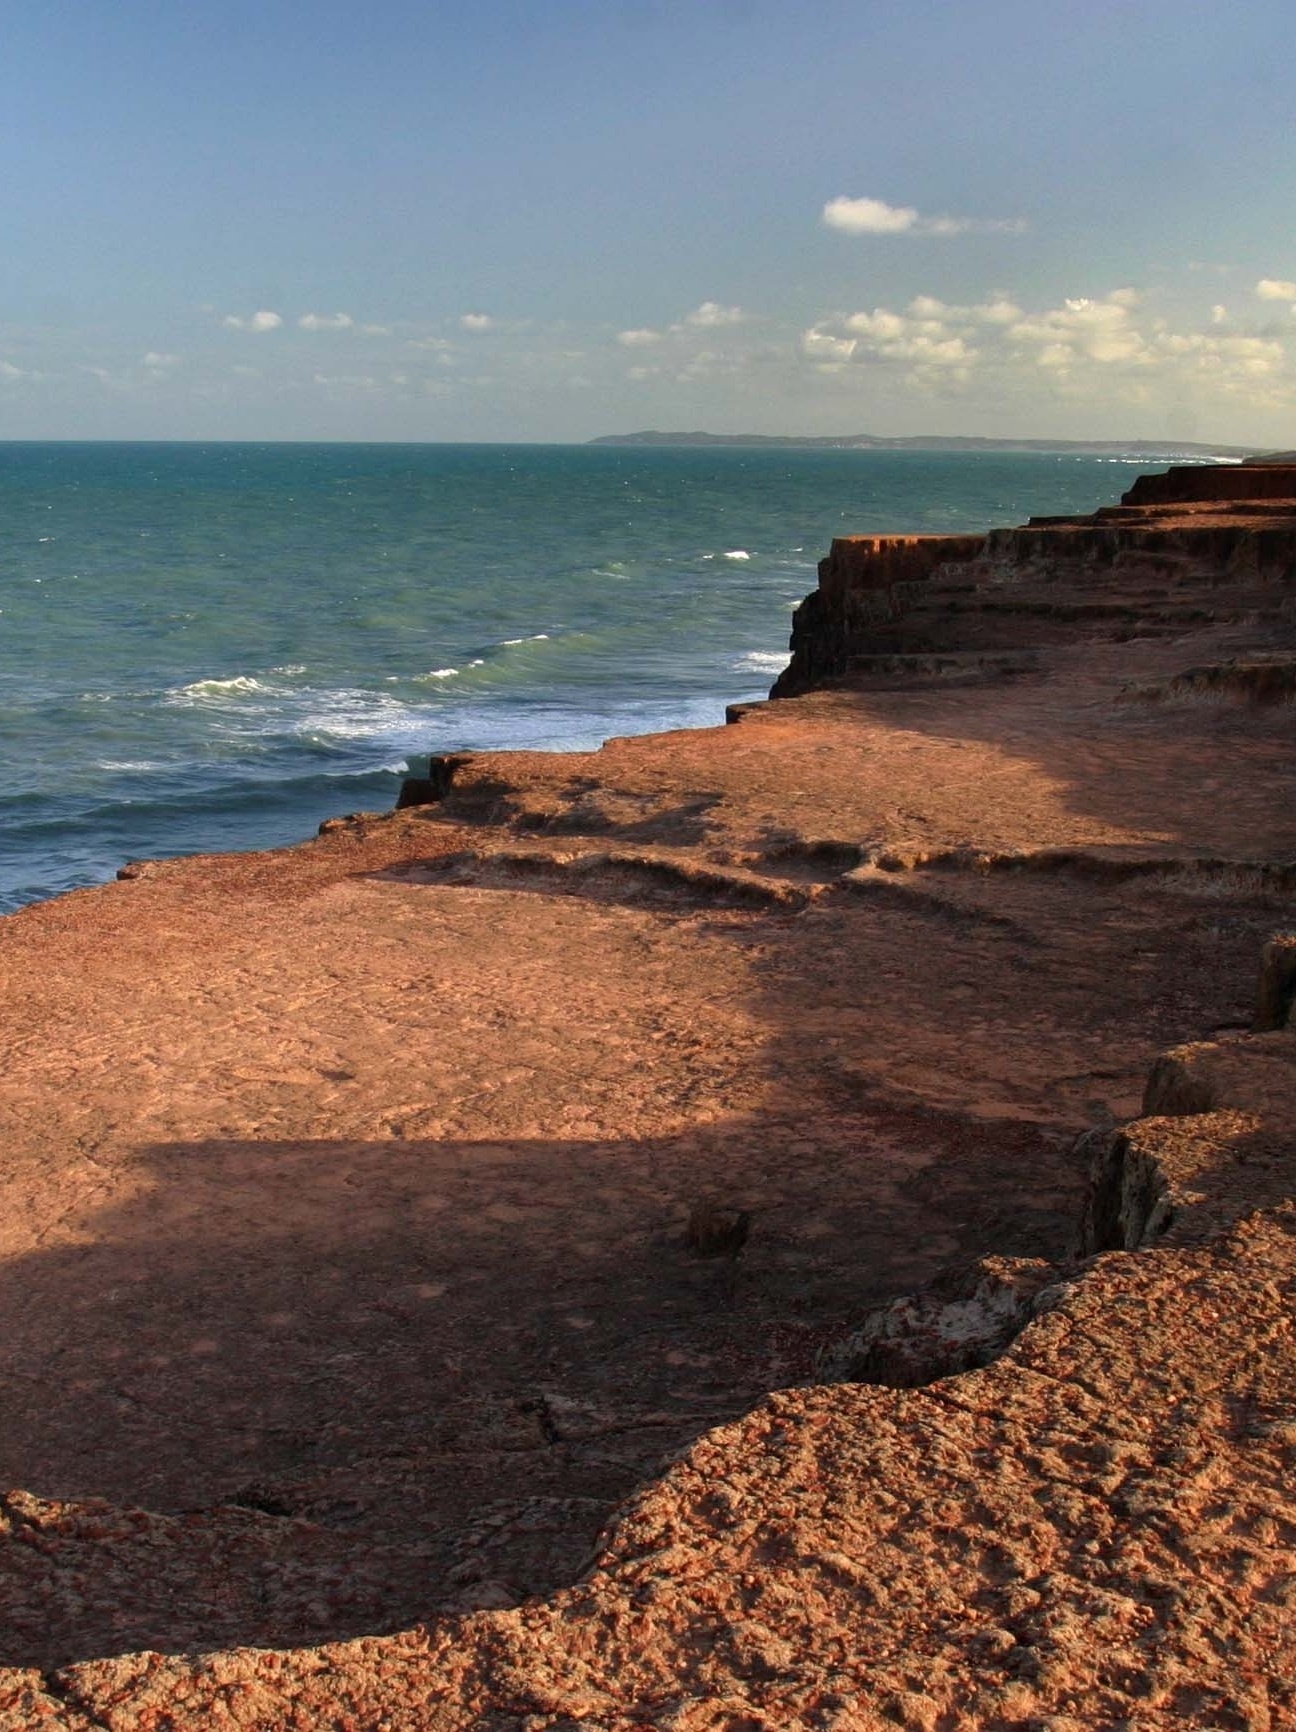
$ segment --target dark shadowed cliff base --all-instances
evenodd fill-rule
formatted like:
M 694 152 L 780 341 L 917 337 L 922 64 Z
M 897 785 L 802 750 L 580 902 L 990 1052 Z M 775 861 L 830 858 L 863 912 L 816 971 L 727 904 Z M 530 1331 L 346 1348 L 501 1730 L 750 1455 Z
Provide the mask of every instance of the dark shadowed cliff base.
M 1111 512 L 975 537 L 838 540 L 797 620 L 785 694 L 712 730 L 609 742 L 600 753 L 467 755 L 437 761 L 400 812 L 335 821 L 299 849 L 131 866 L 121 880 L 2 920 L 0 1483 L 0 1601 L 0 1729 L 354 1728 L 742 1732 L 755 1728 L 1278 1728 L 1296 1723 L 1296 1340 L 1296 1031 L 1296 702 L 1296 471 L 1270 464 L 1145 479 Z

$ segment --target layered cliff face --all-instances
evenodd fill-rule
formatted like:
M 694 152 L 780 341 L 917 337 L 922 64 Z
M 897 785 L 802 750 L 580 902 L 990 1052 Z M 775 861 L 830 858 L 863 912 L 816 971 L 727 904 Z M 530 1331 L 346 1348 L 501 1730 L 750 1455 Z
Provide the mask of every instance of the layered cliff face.
M 447 754 L 395 812 L 337 819 L 296 850 L 133 865 L 120 881 L 0 921 L 0 1478 L 0 1611 L 0 1732 L 388 1727 L 393 1732 L 884 1732 L 1285 1727 L 1296 1723 L 1296 1184 L 1290 1131 L 1296 1107 L 1296 645 L 1290 503 L 1282 496 L 1137 501 L 1107 513 L 964 538 L 869 538 L 833 544 L 788 680 L 825 683 L 705 730 L 609 742 L 597 753 Z M 701 1218 L 744 1219 L 742 1240 L 700 1244 Z
M 995 530 L 985 536 L 838 538 L 819 568 L 819 586 L 794 615 L 790 665 L 774 687 L 774 696 L 791 696 L 842 676 L 905 672 L 904 657 L 937 658 L 930 671 L 969 673 L 1012 667 L 1012 656 L 1046 645 L 1164 636 L 1212 622 L 1224 624 L 1281 607 L 1283 596 L 1296 593 L 1296 467 L 1258 465 L 1177 469 L 1139 479 L 1118 505 L 1085 517 L 1037 518 L 1020 528 Z

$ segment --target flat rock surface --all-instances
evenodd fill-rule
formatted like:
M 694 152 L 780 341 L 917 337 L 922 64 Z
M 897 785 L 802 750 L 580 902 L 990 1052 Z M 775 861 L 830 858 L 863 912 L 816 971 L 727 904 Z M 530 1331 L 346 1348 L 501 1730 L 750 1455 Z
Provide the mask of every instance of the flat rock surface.
M 0 1488 L 0 1615 L 0 1726 L 558 1728 L 1277 1726 L 1293 1723 L 1296 1413 L 1292 1338 L 1291 1037 L 1247 1036 L 1262 945 L 1296 923 L 1296 707 L 1174 684 L 1186 669 L 1293 656 L 1290 612 L 1277 608 L 1162 635 L 1046 644 L 1025 671 L 955 679 L 911 667 L 748 710 L 734 726 L 610 743 L 601 753 L 471 755 L 439 804 L 356 818 L 291 851 L 136 865 L 125 880 L 0 919 Z M 980 1256 L 1052 1261 L 1060 1272 L 1003 1358 L 918 1390 L 815 1385 L 817 1360 L 873 1307 L 953 1278 Z M 1092 1136 L 1137 1116 L 1152 1062 L 1172 1047 L 1217 1090 L 1203 1115 L 1140 1120 L 1120 1147 L 1201 1230 L 1075 1262 Z M 690 1216 L 707 1204 L 751 1215 L 744 1244 L 708 1257 L 688 1245 Z

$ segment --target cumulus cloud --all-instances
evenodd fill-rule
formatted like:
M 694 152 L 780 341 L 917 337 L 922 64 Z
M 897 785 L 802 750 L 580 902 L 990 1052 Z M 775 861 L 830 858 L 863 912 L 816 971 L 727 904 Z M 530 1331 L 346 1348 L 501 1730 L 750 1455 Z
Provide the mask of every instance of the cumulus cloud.
M 1126 286 L 1099 296 L 1076 296 L 1028 313 L 1002 292 L 976 304 L 956 305 L 929 294 L 916 295 L 903 310 L 884 306 L 823 319 L 800 334 L 800 356 L 819 373 L 843 376 L 859 368 L 891 370 L 895 377 L 922 391 L 962 390 L 977 378 L 988 392 L 1026 395 L 1044 385 L 1049 394 L 1107 402 L 1151 402 L 1157 390 L 1191 391 L 1256 407 L 1296 406 L 1296 385 L 1286 344 L 1270 330 L 1251 335 L 1236 330 L 1222 305 L 1204 312 L 1200 328 L 1174 328 L 1168 320 L 1142 307 L 1140 294 Z
M 299 318 L 298 324 L 301 329 L 308 331 L 339 330 L 352 328 L 354 322 L 351 316 L 343 311 L 333 314 L 319 314 L 310 312 Z
M 154 351 L 149 351 L 142 358 L 142 364 L 149 369 L 162 370 L 178 364 L 180 357 L 176 354 Z
M 0 361 L 0 379 L 14 381 L 29 376 L 24 370 L 7 361 Z
M 495 326 L 496 321 L 489 315 L 479 312 L 470 312 L 462 315 L 459 320 L 460 327 L 468 332 L 482 333 L 492 330 Z
M 696 328 L 713 329 L 741 324 L 745 318 L 743 310 L 737 306 L 725 306 L 713 301 L 706 301 L 685 316 L 685 324 Z
M 1132 290 L 1117 290 L 1098 300 L 1085 297 L 1064 300 L 1063 304 L 1033 318 L 1024 318 L 1007 327 L 1007 335 L 1018 343 L 1040 345 L 1041 365 L 1065 366 L 1068 350 L 1071 358 L 1080 357 L 1101 363 L 1142 361 L 1146 356 L 1146 340 L 1131 318 L 1137 299 Z M 1042 359 L 1047 350 L 1049 360 Z
M 919 295 L 910 302 L 907 313 L 914 318 L 931 322 L 977 322 L 993 325 L 1009 325 L 1022 318 L 1022 309 L 1006 295 L 996 293 L 988 301 L 973 305 L 950 304 L 930 295 Z
M 830 200 L 822 208 L 821 219 L 826 226 L 850 235 L 908 235 L 951 236 L 966 233 L 1021 233 L 1028 227 L 1023 219 L 983 219 L 949 216 L 925 216 L 912 206 L 894 206 L 878 198 L 838 196 Z
M 283 323 L 282 317 L 276 312 L 262 309 L 255 312 L 246 318 L 235 315 L 226 315 L 222 322 L 226 327 L 261 334 L 280 328 Z
M 1264 278 L 1255 283 L 1255 293 L 1261 300 L 1296 302 L 1296 282 L 1288 280 Z
M 621 331 L 617 336 L 617 343 L 629 348 L 649 346 L 658 343 L 662 340 L 662 332 L 649 328 L 634 328 Z
M 361 325 L 360 330 L 362 335 L 373 337 L 384 337 L 392 335 L 392 331 L 390 327 L 380 324 L 372 323 Z
M 858 339 L 840 337 L 818 327 L 812 327 L 802 334 L 801 343 L 802 351 L 808 358 L 827 365 L 833 365 L 850 361 L 858 346 Z
M 973 337 L 977 309 L 953 307 L 933 296 L 919 295 L 904 313 L 880 307 L 819 324 L 802 333 L 801 352 L 824 372 L 838 372 L 849 364 L 869 363 L 904 367 L 911 382 L 926 387 L 959 387 L 967 382 L 981 355 Z

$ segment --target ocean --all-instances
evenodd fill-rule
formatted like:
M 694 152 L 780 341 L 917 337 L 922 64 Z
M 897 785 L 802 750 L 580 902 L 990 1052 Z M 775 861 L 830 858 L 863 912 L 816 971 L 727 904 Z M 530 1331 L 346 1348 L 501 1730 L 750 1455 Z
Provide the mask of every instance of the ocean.
M 0 911 L 110 878 L 127 859 L 279 845 L 307 838 L 328 815 L 392 806 L 403 774 L 429 752 L 478 748 L 589 748 L 614 735 L 719 723 L 726 703 L 764 695 L 785 660 L 790 619 L 833 535 L 882 531 L 961 531 L 1113 503 L 1140 466 L 1107 456 L 548 446 L 0 443 Z

